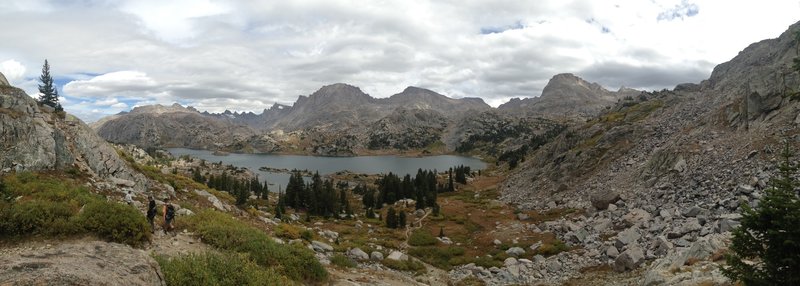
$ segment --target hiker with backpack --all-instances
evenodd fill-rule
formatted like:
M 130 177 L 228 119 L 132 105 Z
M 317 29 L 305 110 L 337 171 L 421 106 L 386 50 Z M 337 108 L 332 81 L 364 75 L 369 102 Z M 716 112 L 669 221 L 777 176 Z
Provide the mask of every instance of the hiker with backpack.
M 155 233 L 154 219 L 156 215 L 157 211 L 156 210 L 157 205 L 152 195 L 147 197 L 149 201 L 148 205 L 147 214 L 147 219 L 151 227 L 151 232 Z
M 170 203 L 169 202 L 169 197 L 164 200 L 165 205 L 164 206 L 163 212 L 164 218 L 164 232 L 171 231 L 173 227 L 172 222 L 175 216 L 175 210 L 174 206 Z

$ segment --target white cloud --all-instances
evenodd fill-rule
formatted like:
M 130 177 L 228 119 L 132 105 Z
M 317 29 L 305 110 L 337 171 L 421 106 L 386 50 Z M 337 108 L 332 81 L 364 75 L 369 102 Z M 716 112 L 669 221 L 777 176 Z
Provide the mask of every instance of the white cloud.
M 10 84 L 14 85 L 24 80 L 24 76 L 26 69 L 22 64 L 15 60 L 12 59 L 0 62 L 0 73 L 2 73 L 9 82 Z
M 149 77 L 145 73 L 136 71 L 118 71 L 101 75 L 85 80 L 75 80 L 68 83 L 63 87 L 64 91 L 71 96 L 83 98 L 105 98 L 104 100 L 112 100 L 116 103 L 116 98 L 111 97 L 141 98 L 150 97 L 157 93 L 158 85 L 155 80 Z M 98 102 L 104 102 L 103 100 Z
M 710 0 L 528 1 L 509 0 L 487 1 L 383 1 L 311 0 L 307 1 L 117 0 L 41 2 L 42 9 L 32 9 L 29 1 L 9 0 L 0 3 L 0 26 L 15 28 L 3 30 L 0 59 L 13 59 L 15 66 L 29 67 L 13 80 L 29 92 L 35 91 L 35 80 L 44 57 L 50 60 L 55 77 L 73 79 L 62 88 L 71 103 L 64 108 L 91 118 L 141 104 L 178 102 L 211 111 L 260 111 L 274 103 L 291 104 L 300 94 L 310 94 L 326 83 L 345 82 L 358 86 L 373 96 L 387 97 L 413 84 L 455 97 L 481 97 L 495 106 L 513 97 L 537 97 L 551 76 L 568 71 L 616 90 L 621 85 L 642 88 L 669 88 L 683 81 L 699 81 L 707 77 L 715 65 L 728 60 L 752 42 L 775 37 L 796 21 L 800 6 L 797 1 L 720 1 Z

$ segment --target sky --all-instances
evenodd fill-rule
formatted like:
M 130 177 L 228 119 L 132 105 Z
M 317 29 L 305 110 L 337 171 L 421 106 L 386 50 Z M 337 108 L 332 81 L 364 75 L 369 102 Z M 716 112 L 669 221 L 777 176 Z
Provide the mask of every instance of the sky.
M 475 1 L 468 0 L 408 1 L 365 0 L 361 1 L 171 0 L 1 0 L 0 5 L 0 71 L 15 85 L 35 97 L 43 60 L 48 58 L 65 110 L 88 122 L 142 105 L 181 103 L 207 112 L 250 111 L 258 113 L 275 103 L 290 105 L 301 95 L 308 95 L 325 85 L 342 82 L 354 85 L 374 97 L 388 97 L 410 86 L 426 88 L 451 97 L 479 97 L 494 107 L 513 98 L 537 97 L 554 74 L 571 73 L 615 91 L 622 86 L 647 90 L 673 88 L 676 84 L 707 79 L 715 65 L 727 61 L 753 42 L 777 37 L 800 18 L 800 1 L 642 0 L 620 1 L 535 1 L 513 0 Z

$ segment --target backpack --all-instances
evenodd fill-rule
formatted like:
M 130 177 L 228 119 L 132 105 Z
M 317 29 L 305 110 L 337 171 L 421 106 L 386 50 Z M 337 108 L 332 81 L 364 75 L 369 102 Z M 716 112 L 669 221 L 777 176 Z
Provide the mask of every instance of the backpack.
M 171 219 L 174 218 L 175 210 L 172 204 L 168 204 L 167 206 L 166 217 L 167 219 Z

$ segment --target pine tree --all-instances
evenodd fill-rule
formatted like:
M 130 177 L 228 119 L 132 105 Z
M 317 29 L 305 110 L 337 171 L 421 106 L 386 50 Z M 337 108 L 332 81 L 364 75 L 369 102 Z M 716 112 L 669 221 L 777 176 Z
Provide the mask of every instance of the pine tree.
M 445 237 L 444 231 L 443 230 L 443 226 L 440 226 L 440 231 L 438 237 L 443 238 L 441 237 Z
M 50 66 L 46 58 L 42 69 L 42 73 L 39 79 L 41 83 L 38 87 L 40 93 L 39 96 L 38 102 L 43 105 L 47 105 L 53 108 L 59 112 L 63 110 L 58 98 L 58 89 L 54 86 L 52 77 L 50 74 Z
M 387 212 L 386 219 L 386 226 L 389 228 L 397 228 L 397 224 L 398 224 L 396 215 L 394 207 L 390 207 Z
M 755 209 L 751 208 L 745 204 L 742 205 L 743 211 L 740 227 L 734 230 L 730 249 L 732 253 L 727 256 L 728 267 L 723 268 L 723 273 L 733 280 L 740 280 L 746 285 L 800 285 L 800 226 L 800 200 L 795 190 L 798 185 L 797 180 L 793 178 L 798 169 L 797 165 L 791 163 L 792 154 L 787 141 L 782 154 L 783 160 L 779 166 L 779 177 L 771 180 L 771 187 Z
M 405 211 L 401 210 L 399 213 L 398 218 L 398 223 L 397 227 L 400 228 L 405 228 L 405 227 L 407 224 L 407 217 Z

